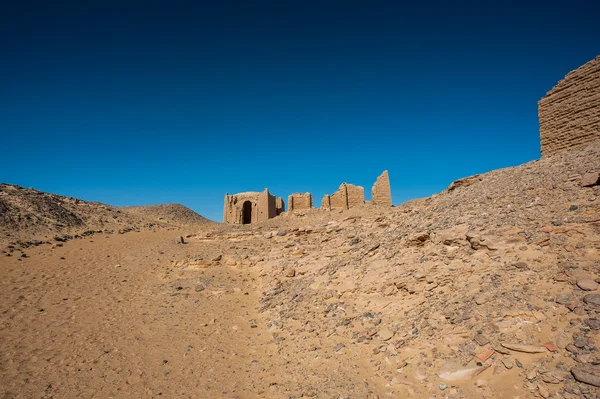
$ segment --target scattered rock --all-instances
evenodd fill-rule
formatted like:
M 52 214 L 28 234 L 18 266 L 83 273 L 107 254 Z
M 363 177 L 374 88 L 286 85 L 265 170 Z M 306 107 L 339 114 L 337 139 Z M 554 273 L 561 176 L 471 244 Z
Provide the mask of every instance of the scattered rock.
M 542 353 L 546 352 L 546 348 L 542 346 L 538 346 L 522 344 L 514 343 L 501 343 L 502 346 L 508 349 L 515 351 L 527 353 Z
M 585 295 L 583 298 L 584 303 L 598 307 L 600 307 L 600 294 L 587 294 L 589 295 Z
M 185 244 L 185 242 L 183 236 L 179 236 L 175 239 L 175 243 L 178 244 Z
M 573 376 L 577 381 L 592 385 L 598 387 L 600 387 L 600 377 L 594 374 L 588 372 L 581 369 L 576 368 L 572 368 L 571 372 Z
M 284 276 L 290 278 L 292 278 L 296 276 L 296 272 L 295 269 L 291 268 L 288 268 L 284 270 Z
M 599 285 L 597 282 L 590 278 L 579 278 L 576 283 L 578 287 L 585 291 L 596 291 Z
M 381 340 L 386 341 L 390 340 L 394 335 L 394 332 L 393 332 L 387 328 L 384 328 L 378 332 L 378 335 Z
M 514 367 L 514 363 L 513 363 L 512 359 L 508 358 L 504 358 L 501 360 L 506 369 L 512 369 Z
M 600 172 L 589 172 L 591 173 L 587 173 L 582 177 L 581 182 L 581 186 L 584 187 L 591 187 L 596 185 L 600 185 Z

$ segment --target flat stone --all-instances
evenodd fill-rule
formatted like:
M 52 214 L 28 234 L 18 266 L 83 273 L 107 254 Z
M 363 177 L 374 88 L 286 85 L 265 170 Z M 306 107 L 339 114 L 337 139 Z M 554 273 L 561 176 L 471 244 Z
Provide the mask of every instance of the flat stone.
M 571 372 L 576 380 L 584 383 L 598 387 L 600 387 L 600 377 L 596 375 L 577 368 L 572 368 Z
M 512 369 L 514 367 L 514 363 L 513 363 L 512 359 L 503 359 L 501 360 L 506 369 Z
M 476 334 L 474 338 L 474 340 L 478 345 L 483 346 L 489 343 L 490 342 L 489 339 L 482 334 Z
M 576 283 L 579 288 L 585 291 L 594 291 L 598 289 L 599 284 L 594 281 L 593 279 L 589 278 L 579 278 Z
M 582 177 L 581 182 L 581 186 L 584 187 L 591 187 L 600 184 L 600 172 L 590 172 L 592 173 L 587 173 Z
M 509 349 L 520 352 L 529 353 L 542 353 L 546 352 L 546 348 L 542 346 L 538 346 L 522 344 L 514 343 L 501 343 L 502 346 L 508 349 Z
M 284 276 L 290 278 L 295 277 L 296 274 L 295 269 L 291 268 L 287 268 L 289 269 L 285 269 L 284 274 Z
M 585 295 L 583 298 L 584 303 L 595 306 L 600 306 L 600 294 L 587 294 L 589 295 Z
M 384 328 L 378 332 L 378 335 L 381 340 L 386 341 L 390 340 L 394 335 L 394 332 L 386 328 Z

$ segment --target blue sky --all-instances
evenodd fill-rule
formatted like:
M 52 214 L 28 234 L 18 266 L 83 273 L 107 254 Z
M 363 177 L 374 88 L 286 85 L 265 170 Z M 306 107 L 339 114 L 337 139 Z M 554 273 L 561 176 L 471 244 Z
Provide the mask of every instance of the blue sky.
M 311 192 L 317 205 L 325 193 L 333 193 L 343 181 L 364 186 L 368 200 L 371 186 L 382 170 L 389 169 L 394 204 L 440 192 L 456 178 L 520 164 L 539 158 L 538 100 L 570 71 L 600 54 L 599 7 L 593 2 L 467 2 L 425 1 L 410 5 L 399 2 L 203 2 L 128 2 L 94 1 L 83 4 L 21 1 L 0 5 L 0 181 L 118 206 L 179 202 L 214 220 L 222 221 L 223 194 L 268 189 L 285 200 L 293 192 Z

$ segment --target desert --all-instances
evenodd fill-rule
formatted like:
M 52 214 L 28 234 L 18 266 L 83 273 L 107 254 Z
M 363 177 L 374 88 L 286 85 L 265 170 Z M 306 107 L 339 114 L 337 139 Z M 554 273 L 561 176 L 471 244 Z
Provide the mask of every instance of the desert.
M 0 398 L 88 398 L 341 399 L 428 398 L 451 399 L 600 398 L 600 65 L 594 12 L 544 6 L 531 15 L 504 5 L 491 10 L 479 5 L 358 6 L 353 3 L 262 7 L 256 3 L 134 6 L 48 5 L 27 8 L 14 1 L 1 12 L 9 17 L 0 30 L 10 33 L 0 73 L 0 330 Z

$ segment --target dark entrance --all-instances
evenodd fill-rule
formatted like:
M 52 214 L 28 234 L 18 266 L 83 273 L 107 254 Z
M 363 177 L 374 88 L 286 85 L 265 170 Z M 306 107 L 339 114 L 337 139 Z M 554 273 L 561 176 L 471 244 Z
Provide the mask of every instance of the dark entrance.
M 252 221 L 252 203 L 249 201 L 245 201 L 242 208 L 242 223 L 245 224 L 250 224 Z

